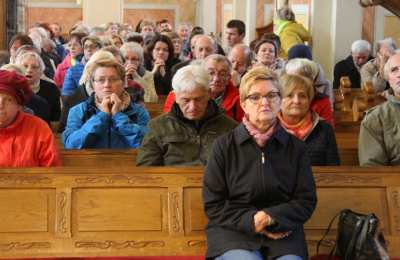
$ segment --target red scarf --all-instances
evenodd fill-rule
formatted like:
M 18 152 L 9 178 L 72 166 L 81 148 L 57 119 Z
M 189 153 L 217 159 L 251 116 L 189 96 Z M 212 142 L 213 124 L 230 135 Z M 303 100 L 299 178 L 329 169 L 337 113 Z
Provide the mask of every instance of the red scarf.
M 278 124 L 276 119 L 274 123 L 273 123 L 271 127 L 264 133 L 260 132 L 260 130 L 255 127 L 247 118 L 245 115 L 242 120 L 243 123 L 249 133 L 260 147 L 264 147 L 272 135 L 276 132 Z
M 286 130 L 286 131 L 295 136 L 300 140 L 304 140 L 309 134 L 312 131 L 313 127 L 312 113 L 309 111 L 303 119 L 298 123 L 293 125 L 288 123 L 284 121 L 281 111 L 278 115 L 280 122 L 280 123 Z

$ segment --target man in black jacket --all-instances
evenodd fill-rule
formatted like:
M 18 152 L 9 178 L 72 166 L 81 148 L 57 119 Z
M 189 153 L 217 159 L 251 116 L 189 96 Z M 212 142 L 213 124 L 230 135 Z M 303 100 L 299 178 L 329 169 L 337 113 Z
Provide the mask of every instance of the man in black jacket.
M 360 88 L 360 70 L 363 65 L 370 59 L 371 47 L 370 43 L 364 40 L 358 40 L 352 43 L 351 50 L 351 54 L 345 59 L 340 61 L 335 65 L 334 70 L 334 76 L 333 87 L 338 88 L 340 84 L 340 77 L 346 76 L 350 78 L 352 88 Z

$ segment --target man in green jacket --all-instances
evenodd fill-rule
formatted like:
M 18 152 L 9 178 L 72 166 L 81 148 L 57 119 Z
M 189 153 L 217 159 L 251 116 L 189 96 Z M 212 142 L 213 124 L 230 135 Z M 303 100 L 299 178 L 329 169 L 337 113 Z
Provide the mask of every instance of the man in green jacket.
M 360 166 L 389 166 L 400 165 L 400 79 L 400 52 L 390 57 L 384 68 L 384 73 L 385 79 L 389 82 L 393 95 L 389 95 L 386 102 L 371 109 L 368 112 L 361 124 L 359 139 L 359 149 L 358 147 Z
M 139 151 L 136 162 L 138 166 L 166 166 L 189 165 L 206 165 L 214 140 L 219 136 L 229 131 L 235 127 L 237 123 L 225 115 L 214 101 L 210 99 L 209 76 L 202 66 L 198 65 L 188 65 L 178 70 L 173 79 L 172 84 L 176 97 L 175 102 L 170 112 L 151 120 L 148 126 L 150 130 L 145 137 Z

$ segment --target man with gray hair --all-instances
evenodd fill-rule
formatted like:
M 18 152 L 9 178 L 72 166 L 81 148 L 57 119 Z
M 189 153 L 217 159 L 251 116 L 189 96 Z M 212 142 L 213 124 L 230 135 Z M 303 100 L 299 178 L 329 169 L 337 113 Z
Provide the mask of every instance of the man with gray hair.
M 380 92 L 384 91 L 387 87 L 387 83 L 384 77 L 384 67 L 386 63 L 390 56 L 394 54 L 397 47 L 393 39 L 391 38 L 387 38 L 377 42 L 377 50 L 376 57 L 363 65 L 360 71 L 362 85 L 368 82 L 372 83 L 373 86 L 376 92 Z
M 136 162 L 138 166 L 162 166 L 185 165 L 206 165 L 211 149 L 212 144 L 217 137 L 231 130 L 236 126 L 236 122 L 224 115 L 215 102 L 210 97 L 209 76 L 206 70 L 202 66 L 196 65 L 189 65 L 177 71 L 172 81 L 172 86 L 176 96 L 176 100 L 170 112 L 163 114 L 151 120 L 149 124 L 149 131 L 144 138 L 143 142 L 139 150 Z
M 364 40 L 358 40 L 352 43 L 351 50 L 351 54 L 345 59 L 340 61 L 335 65 L 334 70 L 334 76 L 333 87 L 338 88 L 340 84 L 340 78 L 345 76 L 349 77 L 353 88 L 361 88 L 360 71 L 361 67 L 369 60 L 371 51 L 371 47 L 370 43 Z
M 359 160 L 361 166 L 396 166 L 400 165 L 400 116 L 400 54 L 398 53 L 389 58 L 384 67 L 384 75 L 391 88 L 391 95 L 388 95 L 386 102 L 367 111 L 367 113 L 361 124 L 360 129 L 359 142 L 358 146 Z
M 230 51 L 228 55 L 228 58 L 232 65 L 231 75 L 231 79 L 233 83 L 236 87 L 239 87 L 241 78 L 242 78 L 252 64 L 252 52 L 248 45 L 242 44 L 236 44 Z
M 215 40 L 211 37 L 207 35 L 198 35 L 196 39 L 194 46 L 193 54 L 193 58 L 194 59 L 190 60 L 183 61 L 174 65 L 171 70 L 173 75 L 181 68 L 188 65 L 194 60 L 201 60 L 212 54 L 216 53 L 217 47 Z

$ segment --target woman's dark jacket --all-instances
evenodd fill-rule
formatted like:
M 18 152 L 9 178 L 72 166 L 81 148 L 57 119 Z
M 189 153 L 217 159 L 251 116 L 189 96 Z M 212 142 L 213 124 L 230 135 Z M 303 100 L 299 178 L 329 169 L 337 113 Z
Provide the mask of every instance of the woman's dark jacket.
M 266 251 L 269 259 L 288 254 L 295 254 L 307 259 L 307 249 L 303 227 L 304 223 L 311 217 L 317 203 L 315 184 L 311 169 L 311 164 L 304 143 L 286 132 L 283 128 L 279 128 L 267 143 L 266 148 L 259 148 L 242 123 L 232 131 L 216 140 L 205 171 L 203 190 L 203 197 L 206 215 L 209 221 L 206 229 L 207 243 L 208 249 L 206 257 L 215 257 L 229 250 L 234 249 L 256 250 L 261 248 Z M 267 227 L 267 231 L 276 232 L 293 231 L 288 237 L 276 240 L 269 239 L 265 236 L 254 232 L 253 216 L 260 210 L 266 211 L 276 223 L 272 226 Z
M 33 111 L 34 115 L 39 117 L 45 121 L 49 124 L 50 124 L 50 107 L 47 101 L 43 98 L 42 97 L 35 94 L 33 94 L 31 100 L 25 105 Z
M 310 134 L 305 140 L 308 152 L 313 166 L 317 166 L 340 165 L 340 161 L 336 141 L 335 134 L 332 126 L 323 120 L 319 120 Z
M 180 60 L 176 58 L 172 58 L 174 59 L 167 60 L 165 68 L 166 73 L 164 77 L 158 72 L 153 75 L 157 95 L 168 95 L 169 93 L 172 89 L 172 79 L 173 75 L 171 70 L 174 65 L 180 62 Z M 153 67 L 153 62 L 149 57 L 145 58 L 144 65 L 147 70 L 152 71 Z
M 40 80 L 40 89 L 38 93 L 35 93 L 45 99 L 48 103 L 50 108 L 50 120 L 53 121 L 58 121 L 60 117 L 61 110 L 60 99 L 60 92 L 56 85 L 52 83 L 45 80 Z

